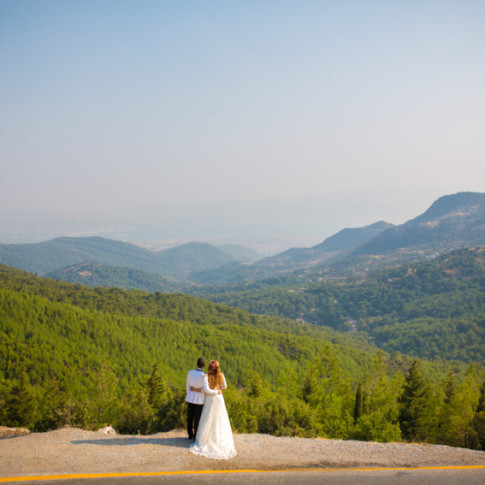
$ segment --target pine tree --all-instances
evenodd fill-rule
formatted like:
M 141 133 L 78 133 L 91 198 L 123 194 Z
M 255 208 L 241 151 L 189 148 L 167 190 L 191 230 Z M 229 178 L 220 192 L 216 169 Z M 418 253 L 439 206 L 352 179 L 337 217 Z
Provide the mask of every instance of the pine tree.
M 480 393 L 478 406 L 472 422 L 472 427 L 474 431 L 475 435 L 475 440 L 474 447 L 485 451 L 485 381 L 483 381 L 480 389 Z
M 341 365 L 334 355 L 325 354 L 309 364 L 302 384 L 302 398 L 315 411 L 319 430 L 325 436 L 344 439 L 348 438 L 353 419 L 352 417 L 354 398 L 349 381 L 343 370 Z
M 474 366 L 472 364 L 468 369 L 463 380 L 458 387 L 456 394 L 456 404 L 455 406 L 456 412 L 450 416 L 451 430 L 451 435 L 452 439 L 450 445 L 463 447 L 468 447 L 474 442 L 476 442 L 475 432 L 472 423 L 478 407 L 480 398 L 480 392 L 479 377 Z
M 382 355 L 378 353 L 374 358 L 371 372 L 363 376 L 359 385 L 361 389 L 361 398 L 357 397 L 359 393 L 357 389 L 354 411 L 354 420 L 357 415 L 358 419 L 354 423 L 352 434 L 356 439 L 379 441 L 396 441 L 402 439 L 398 421 L 399 412 L 398 397 L 402 389 L 403 376 L 398 372 L 392 379 L 388 377 Z M 361 412 L 358 417 L 359 407 Z M 362 403 L 359 405 L 359 398 Z
M 44 390 L 39 406 L 39 416 L 35 423 L 34 428 L 35 432 L 42 432 L 55 429 L 60 425 L 61 421 L 60 408 L 61 404 L 62 394 L 58 387 L 57 383 L 54 381 L 50 381 Z
M 407 440 L 412 441 L 426 441 L 432 438 L 435 432 L 435 409 L 436 403 L 429 383 L 425 381 L 419 369 L 418 361 L 414 361 L 409 369 L 405 379 L 403 390 L 399 400 L 400 406 L 399 421 L 403 437 Z
M 287 363 L 281 371 L 278 380 L 278 387 L 286 396 L 290 396 L 297 397 L 299 394 L 299 380 L 297 375 L 293 367 L 288 363 Z
M 452 445 L 456 445 L 456 428 L 455 424 L 456 418 L 460 411 L 458 408 L 459 404 L 457 397 L 457 389 L 458 385 L 455 373 L 451 368 L 447 377 L 443 384 L 443 389 L 444 393 L 443 398 L 443 403 L 439 415 L 439 421 L 437 433 L 437 438 L 440 443 Z
M 92 377 L 92 381 L 93 387 L 88 406 L 88 415 L 91 421 L 89 424 L 91 428 L 96 428 L 112 424 L 116 418 L 117 410 L 119 403 L 117 395 L 118 379 L 112 370 L 104 363 L 99 370 Z
M 162 404 L 164 400 L 164 395 L 167 391 L 165 383 L 162 379 L 159 374 L 159 369 L 160 363 L 153 364 L 152 372 L 146 384 L 146 387 L 148 391 L 148 401 L 155 409 L 159 408 Z
M 362 386 L 362 382 L 359 382 L 355 397 L 354 416 L 354 424 L 356 424 L 361 416 L 363 412 L 363 397 Z
M 6 422 L 8 426 L 32 428 L 34 423 L 38 405 L 31 388 L 27 376 L 25 372 L 21 372 L 20 376 L 17 382 L 11 390 L 9 395 L 6 400 Z
M 130 391 L 123 396 L 114 424 L 116 430 L 120 433 L 131 434 L 135 434 L 139 433 L 144 434 L 150 431 L 154 417 L 153 407 L 149 403 L 149 394 L 147 389 L 138 389 Z
M 264 388 L 263 381 L 260 375 L 254 370 L 248 369 L 245 375 L 243 384 L 246 390 L 246 394 L 251 397 L 256 398 L 254 397 L 259 397 L 263 394 Z

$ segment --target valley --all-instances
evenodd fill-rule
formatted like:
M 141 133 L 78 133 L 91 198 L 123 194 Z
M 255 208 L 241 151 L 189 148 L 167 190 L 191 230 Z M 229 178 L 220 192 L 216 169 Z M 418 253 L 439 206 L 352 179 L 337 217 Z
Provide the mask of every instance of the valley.
M 123 433 L 155 433 L 182 427 L 185 373 L 200 355 L 220 360 L 230 385 L 225 397 L 235 432 L 382 441 L 417 441 L 478 448 L 485 447 L 485 289 L 485 194 L 457 194 L 440 199 L 421 215 L 398 227 L 382 221 L 362 228 L 345 229 L 312 248 L 295 248 L 259 261 L 242 247 L 222 248 L 196 242 L 157 252 L 104 238 L 59 238 L 43 243 L 0 246 L 0 424 L 44 431 L 66 425 L 94 429 L 107 422 Z

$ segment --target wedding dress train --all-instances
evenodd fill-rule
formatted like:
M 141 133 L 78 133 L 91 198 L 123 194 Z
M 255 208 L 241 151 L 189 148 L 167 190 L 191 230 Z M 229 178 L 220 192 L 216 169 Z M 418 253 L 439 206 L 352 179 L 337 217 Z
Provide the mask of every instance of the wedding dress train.
M 190 451 L 195 454 L 210 458 L 221 459 L 228 459 L 236 456 L 237 452 L 235 448 L 231 427 L 225 404 L 225 402 L 222 394 L 206 395 L 195 442 L 190 447 Z

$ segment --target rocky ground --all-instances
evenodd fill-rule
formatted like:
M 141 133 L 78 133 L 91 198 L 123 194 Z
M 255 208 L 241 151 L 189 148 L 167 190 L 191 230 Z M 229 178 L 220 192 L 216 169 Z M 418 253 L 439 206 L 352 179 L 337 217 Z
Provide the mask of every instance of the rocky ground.
M 188 451 L 189 442 L 184 432 L 179 430 L 147 436 L 131 436 L 117 435 L 114 430 L 86 431 L 74 428 L 65 428 L 45 433 L 24 434 L 2 428 L 0 434 L 0 460 L 0 477 L 67 474 L 78 473 L 113 473 L 203 470 L 308 468 L 325 467 L 405 467 L 485 465 L 485 452 L 437 445 L 364 442 L 320 439 L 282 438 L 257 434 L 238 434 L 234 436 L 238 455 L 230 460 L 216 460 L 203 458 L 192 454 Z

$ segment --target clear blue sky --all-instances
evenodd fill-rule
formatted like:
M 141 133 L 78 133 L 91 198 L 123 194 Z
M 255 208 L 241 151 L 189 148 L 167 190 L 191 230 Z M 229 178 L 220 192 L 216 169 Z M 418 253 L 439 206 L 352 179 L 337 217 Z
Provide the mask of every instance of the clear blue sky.
M 167 202 L 230 201 L 311 197 L 350 197 L 356 207 L 365 207 L 365 200 L 383 193 L 387 198 L 381 213 L 369 215 L 369 224 L 378 218 L 403 223 L 403 202 L 411 198 L 417 205 L 406 209 L 412 218 L 439 196 L 464 190 L 485 191 L 485 0 L 286 1 L 282 0 L 211 1 L 79 0 L 0 0 L 0 207 L 5 210 L 39 210 L 60 208 L 66 211 L 160 206 Z

